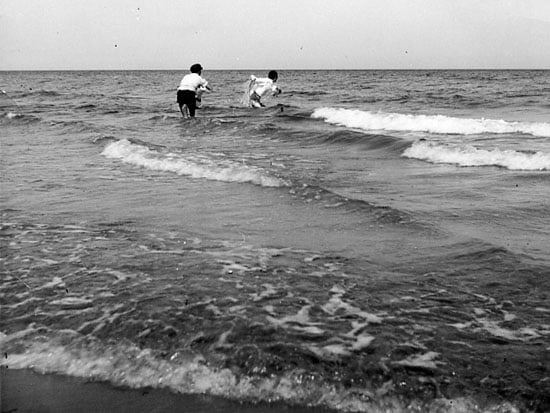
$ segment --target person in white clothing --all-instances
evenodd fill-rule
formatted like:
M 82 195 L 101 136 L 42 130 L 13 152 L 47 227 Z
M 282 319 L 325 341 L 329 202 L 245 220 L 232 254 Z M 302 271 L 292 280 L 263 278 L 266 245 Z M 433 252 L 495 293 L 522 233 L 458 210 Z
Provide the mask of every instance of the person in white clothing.
M 283 91 L 275 84 L 278 78 L 278 74 L 274 69 L 268 73 L 268 78 L 258 78 L 252 74 L 250 78 L 248 91 L 249 97 L 249 103 L 251 107 L 259 108 L 265 106 L 261 101 L 262 96 L 266 95 L 270 91 L 274 97 L 279 94 Z
M 195 117 L 195 111 L 197 107 L 197 100 L 200 104 L 202 93 L 206 90 L 213 90 L 205 79 L 201 77 L 202 67 L 199 63 L 191 65 L 190 70 L 191 73 L 184 76 L 177 90 L 177 102 L 182 116 L 187 117 L 187 113 L 191 117 Z

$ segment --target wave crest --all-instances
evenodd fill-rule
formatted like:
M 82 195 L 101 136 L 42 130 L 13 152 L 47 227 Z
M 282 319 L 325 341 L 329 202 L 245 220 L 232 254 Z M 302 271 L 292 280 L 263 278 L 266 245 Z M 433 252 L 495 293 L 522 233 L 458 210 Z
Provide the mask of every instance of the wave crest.
M 362 111 L 339 108 L 330 108 L 326 107 L 316 109 L 310 117 L 323 119 L 329 123 L 366 130 L 382 130 L 403 131 L 424 132 L 442 134 L 460 134 L 467 135 L 487 133 L 501 134 L 506 133 L 522 133 L 542 137 L 550 137 L 550 123 L 538 122 L 540 123 L 518 122 L 480 118 L 476 119 L 449 117 L 442 115 L 419 115 Z
M 527 153 L 510 150 L 505 150 L 493 149 L 491 150 L 479 149 L 472 146 L 456 147 L 452 147 L 435 143 L 423 141 L 415 142 L 415 143 L 404 151 L 402 156 L 412 158 L 419 159 L 434 163 L 439 163 L 456 164 L 462 166 L 497 166 L 506 168 L 512 170 L 550 170 L 550 155 L 542 152 L 531 153 Z
M 125 138 L 107 145 L 101 154 L 108 158 L 118 159 L 126 163 L 135 165 L 156 171 L 174 172 L 180 175 L 186 175 L 195 178 L 203 178 L 226 182 L 237 182 L 250 183 L 267 187 L 276 187 L 289 186 L 284 180 L 267 175 L 261 169 L 230 161 L 216 162 L 212 159 L 193 157 L 186 158 L 181 155 L 172 153 L 160 153 L 145 146 L 133 143 Z

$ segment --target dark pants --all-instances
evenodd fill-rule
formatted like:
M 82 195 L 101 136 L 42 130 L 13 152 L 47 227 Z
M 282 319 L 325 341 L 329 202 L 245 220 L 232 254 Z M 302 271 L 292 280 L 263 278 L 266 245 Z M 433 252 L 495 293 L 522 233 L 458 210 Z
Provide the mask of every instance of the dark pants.
M 182 113 L 183 114 L 182 108 L 183 104 L 187 106 L 190 116 L 193 117 L 195 116 L 196 106 L 196 95 L 194 91 L 186 90 L 177 90 L 177 102 Z

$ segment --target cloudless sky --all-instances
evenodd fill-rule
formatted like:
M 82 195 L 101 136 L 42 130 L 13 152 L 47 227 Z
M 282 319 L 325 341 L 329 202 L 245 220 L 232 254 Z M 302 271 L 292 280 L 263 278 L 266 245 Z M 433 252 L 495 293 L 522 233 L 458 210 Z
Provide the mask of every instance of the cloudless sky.
M 199 62 L 207 69 L 384 69 L 461 68 L 529 68 L 550 69 L 550 0 L 199 0 L 0 0 L 0 70 L 56 69 L 187 69 L 192 63 Z

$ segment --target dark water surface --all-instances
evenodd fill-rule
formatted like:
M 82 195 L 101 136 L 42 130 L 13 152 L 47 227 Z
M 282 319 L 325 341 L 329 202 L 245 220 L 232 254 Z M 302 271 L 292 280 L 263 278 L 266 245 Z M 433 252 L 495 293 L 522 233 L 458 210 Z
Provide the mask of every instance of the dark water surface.
M 214 71 L 202 73 L 215 88 L 194 120 L 182 120 L 175 102 L 175 90 L 184 72 L 138 72 L 1 72 L 0 110 L 2 196 L 2 269 L 0 337 L 5 366 L 82 377 L 136 388 L 157 387 L 183 393 L 203 393 L 241 401 L 280 401 L 299 406 L 322 406 L 344 411 L 546 411 L 550 409 L 550 242 L 550 71 L 280 71 L 281 96 L 266 100 L 266 110 L 243 108 L 241 100 L 249 72 Z

